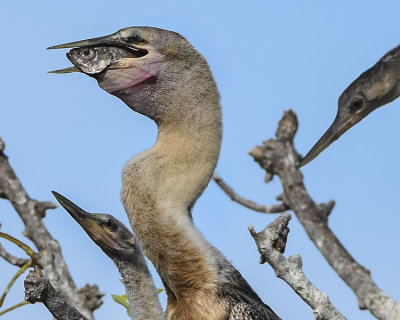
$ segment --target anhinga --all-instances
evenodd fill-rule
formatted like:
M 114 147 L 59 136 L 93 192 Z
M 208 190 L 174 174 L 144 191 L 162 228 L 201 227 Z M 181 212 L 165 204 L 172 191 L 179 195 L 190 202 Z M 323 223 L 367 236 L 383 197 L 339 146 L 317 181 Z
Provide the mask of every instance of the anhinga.
M 124 224 L 109 214 L 97 213 L 89 213 L 82 209 L 71 201 L 53 190 L 53 194 L 57 200 L 71 216 L 75 219 L 88 235 L 113 261 L 117 267 L 122 277 L 130 307 L 130 315 L 133 320 L 161 320 L 165 319 L 164 313 L 158 299 L 158 294 L 141 249 L 138 245 L 134 235 L 126 228 Z
M 299 167 L 301 167 L 312 161 L 315 158 L 333 142 L 337 139 L 350 128 L 376 109 L 396 99 L 400 94 L 400 45 L 390 51 L 381 58 L 374 66 L 363 73 L 352 83 L 345 90 L 340 97 L 338 103 L 338 111 L 335 120 L 326 132 L 302 160 Z
M 209 243 L 195 227 L 191 215 L 191 209 L 210 181 L 219 156 L 222 132 L 220 99 L 216 84 L 206 61 L 185 38 L 174 32 L 148 27 L 131 27 L 103 37 L 69 43 L 50 48 L 73 48 L 68 55 L 71 62 L 83 72 L 95 78 L 101 88 L 125 102 L 129 107 L 155 121 L 158 127 L 158 136 L 154 146 L 130 159 L 123 169 L 121 198 L 131 224 L 146 254 L 160 274 L 168 295 L 167 319 L 202 320 L 239 319 L 280 319 L 257 295 L 242 276 L 220 252 Z M 87 60 L 96 59 L 96 63 L 103 61 L 97 53 L 99 48 L 104 51 L 106 47 L 119 48 L 126 51 L 119 59 L 112 53 L 101 72 L 91 72 L 92 68 L 86 68 Z

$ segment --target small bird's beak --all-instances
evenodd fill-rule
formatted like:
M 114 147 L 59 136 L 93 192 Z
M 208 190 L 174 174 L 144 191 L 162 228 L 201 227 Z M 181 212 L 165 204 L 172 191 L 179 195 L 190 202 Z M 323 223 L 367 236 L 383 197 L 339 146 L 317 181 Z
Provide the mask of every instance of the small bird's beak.
M 86 230 L 89 224 L 90 223 L 87 222 L 92 220 L 92 215 L 84 210 L 68 199 L 62 195 L 54 191 L 52 191 L 53 194 L 56 199 L 67 212 Z
M 299 168 L 304 166 L 310 162 L 314 159 L 331 144 L 336 140 L 344 133 L 363 118 L 356 115 L 344 120 L 338 115 L 332 124 L 325 133 L 318 141 L 301 161 L 299 165 Z
M 106 245 L 110 247 L 115 247 L 115 243 L 111 240 L 108 234 L 105 229 L 101 227 L 101 225 L 95 215 L 87 212 L 68 199 L 62 195 L 52 190 L 54 196 L 61 205 L 72 217 L 85 231 L 89 236 L 92 240 L 98 244 L 100 243 L 103 245 L 102 248 Z

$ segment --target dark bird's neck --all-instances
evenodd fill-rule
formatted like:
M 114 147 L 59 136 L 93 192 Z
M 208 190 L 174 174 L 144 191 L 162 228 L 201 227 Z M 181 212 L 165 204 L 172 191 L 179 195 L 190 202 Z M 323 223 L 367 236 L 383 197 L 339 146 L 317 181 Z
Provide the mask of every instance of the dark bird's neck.
M 132 319 L 139 320 L 145 320 L 149 319 L 160 320 L 164 320 L 164 313 L 161 307 L 153 279 L 147 267 L 147 265 L 142 254 L 137 254 L 131 261 L 112 258 L 118 268 L 121 275 L 128 299 L 130 308 L 130 315 Z

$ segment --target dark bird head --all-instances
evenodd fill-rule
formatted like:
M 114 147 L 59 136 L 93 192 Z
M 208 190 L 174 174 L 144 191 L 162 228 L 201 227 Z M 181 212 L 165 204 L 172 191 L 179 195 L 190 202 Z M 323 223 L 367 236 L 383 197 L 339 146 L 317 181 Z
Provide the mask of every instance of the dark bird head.
M 200 64 L 208 65 L 201 56 L 185 38 L 174 32 L 151 27 L 129 27 L 107 36 L 53 46 L 47 49 L 72 48 L 66 56 L 76 67 L 53 71 L 53 73 L 63 73 L 79 71 L 87 74 L 97 80 L 100 87 L 109 93 L 118 97 L 134 110 L 151 118 L 157 122 L 168 121 L 170 110 L 165 110 L 164 106 L 168 106 L 171 99 L 177 106 L 191 90 L 185 90 L 195 82 L 204 80 L 204 69 L 195 67 Z M 190 93 L 200 95 L 207 95 L 210 87 L 214 82 L 210 73 L 211 85 L 204 81 L 204 92 Z M 182 108 L 176 112 L 183 112 Z
M 100 213 L 89 213 L 84 210 L 62 195 L 54 191 L 51 191 L 57 200 L 63 207 L 85 231 L 88 235 L 111 259 L 124 260 L 130 261 L 136 257 L 137 249 L 136 241 L 132 233 L 126 228 L 124 224 L 112 216 L 112 215 Z
M 396 99 L 400 94 L 400 45 L 390 51 L 379 60 L 374 66 L 363 73 L 343 92 L 338 101 L 338 111 L 335 120 L 326 132 L 302 160 L 299 167 L 301 167 L 312 161 L 315 158 L 333 142 L 338 139 L 341 135 L 376 109 Z

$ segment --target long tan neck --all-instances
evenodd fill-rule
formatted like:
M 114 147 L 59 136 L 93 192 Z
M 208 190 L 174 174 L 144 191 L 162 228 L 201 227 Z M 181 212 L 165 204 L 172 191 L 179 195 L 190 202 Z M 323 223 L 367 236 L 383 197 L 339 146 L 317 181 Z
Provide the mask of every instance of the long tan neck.
M 178 299 L 194 290 L 210 289 L 216 281 L 215 261 L 208 243 L 195 228 L 189 214 L 189 210 L 208 184 L 218 159 L 221 141 L 221 116 L 219 106 L 204 104 L 195 108 L 200 113 L 185 117 L 177 121 L 169 119 L 167 123 L 160 123 L 157 141 L 152 148 L 132 158 L 126 165 L 123 171 L 122 201 L 129 216 L 132 225 L 148 257 L 153 263 L 168 287 Z

